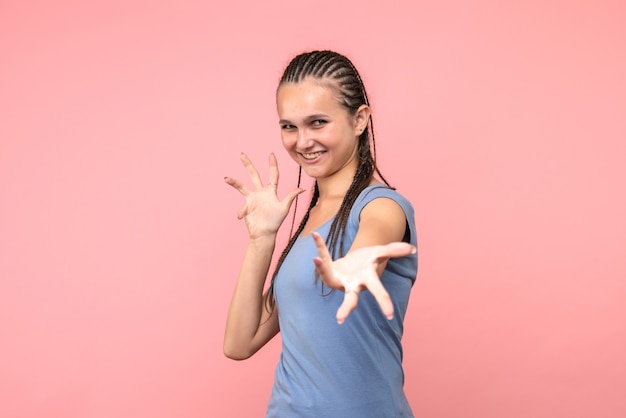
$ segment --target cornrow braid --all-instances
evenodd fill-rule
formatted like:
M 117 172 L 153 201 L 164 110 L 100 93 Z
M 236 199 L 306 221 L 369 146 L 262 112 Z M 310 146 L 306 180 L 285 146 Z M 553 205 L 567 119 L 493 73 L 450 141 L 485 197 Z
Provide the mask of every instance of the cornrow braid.
M 319 191 L 317 183 L 315 181 L 314 189 L 310 204 L 301 221 L 295 233 L 293 233 L 293 227 L 295 219 L 297 205 L 294 209 L 294 217 L 292 220 L 291 236 L 287 244 L 278 260 L 274 273 L 272 277 L 270 286 L 266 295 L 265 304 L 269 313 L 274 309 L 275 305 L 274 292 L 274 283 L 279 269 L 298 237 L 302 232 L 309 218 L 311 209 L 316 205 L 319 197 Z M 299 187 L 301 177 L 299 174 L 297 187 Z M 296 205 L 298 198 L 296 195 Z M 300 173 L 301 175 L 301 168 Z
M 329 82 L 328 86 L 333 89 L 341 104 L 353 116 L 362 104 L 369 106 L 369 102 L 362 79 L 354 65 L 347 57 L 333 51 L 326 50 L 322 51 L 313 51 L 300 54 L 291 60 L 280 79 L 279 87 L 286 83 L 300 83 L 306 78 L 313 78 Z M 376 165 L 376 149 L 372 116 L 368 121 L 368 127 L 360 134 L 358 142 L 358 156 L 359 162 L 353 180 L 344 197 L 339 210 L 332 223 L 326 241 L 333 259 L 345 256 L 344 240 L 348 218 L 351 210 L 358 196 L 371 183 L 372 177 L 375 172 L 387 186 L 391 187 Z M 316 182 L 309 206 L 295 233 L 292 234 L 276 265 L 266 299 L 266 309 L 271 312 L 275 306 L 274 293 L 275 279 L 285 258 L 302 232 L 309 218 L 311 209 L 316 205 L 319 198 L 319 190 Z M 298 188 L 300 185 L 301 167 L 298 179 Z M 295 219 L 295 209 L 292 224 L 292 232 Z

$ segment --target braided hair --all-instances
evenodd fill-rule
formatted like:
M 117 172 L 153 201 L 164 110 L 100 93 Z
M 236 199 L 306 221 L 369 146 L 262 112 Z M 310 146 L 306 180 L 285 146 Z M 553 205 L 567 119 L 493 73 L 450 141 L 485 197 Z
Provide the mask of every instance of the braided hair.
M 313 78 L 328 81 L 328 86 L 333 89 L 342 106 L 346 108 L 351 115 L 355 114 L 361 105 L 370 106 L 362 79 L 352 62 L 346 56 L 327 50 L 301 53 L 293 58 L 284 71 L 278 87 L 286 83 L 300 83 L 306 78 Z M 376 153 L 373 122 L 370 115 L 367 128 L 361 133 L 358 140 L 358 165 L 353 180 L 344 197 L 338 212 L 331 225 L 326 241 L 333 259 L 345 255 L 343 243 L 349 214 L 357 197 L 369 184 L 375 172 L 388 187 L 389 184 L 378 169 L 375 159 Z M 316 205 L 319 197 L 318 185 L 316 180 L 310 203 L 297 229 L 293 232 L 297 207 L 297 196 L 293 215 L 291 236 L 276 265 L 266 299 L 266 308 L 270 311 L 275 307 L 274 290 L 274 285 L 277 274 L 284 260 L 308 221 L 311 209 Z M 300 166 L 298 178 L 298 188 L 300 185 L 302 169 Z

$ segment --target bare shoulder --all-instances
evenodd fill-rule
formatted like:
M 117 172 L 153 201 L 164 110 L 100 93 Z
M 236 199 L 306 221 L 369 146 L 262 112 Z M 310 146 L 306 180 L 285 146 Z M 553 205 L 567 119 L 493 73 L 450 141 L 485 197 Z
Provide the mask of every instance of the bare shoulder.
M 372 200 L 365 205 L 360 214 L 359 223 L 359 235 L 368 237 L 369 244 L 384 244 L 402 240 L 405 234 L 407 223 L 406 215 L 402 207 L 394 200 L 388 197 L 381 196 Z
M 367 203 L 362 210 L 360 214 L 360 222 L 366 222 L 372 220 L 386 224 L 392 225 L 398 222 L 404 228 L 406 220 L 406 216 L 402 207 L 394 200 L 388 197 L 378 197 Z

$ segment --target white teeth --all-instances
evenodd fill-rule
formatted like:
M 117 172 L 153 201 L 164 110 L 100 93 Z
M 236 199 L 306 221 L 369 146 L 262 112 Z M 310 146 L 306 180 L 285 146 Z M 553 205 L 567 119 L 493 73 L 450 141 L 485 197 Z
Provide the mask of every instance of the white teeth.
M 314 159 L 321 155 L 321 152 L 318 152 L 314 153 L 305 153 L 301 155 L 303 155 L 305 159 L 310 159 L 308 160 Z

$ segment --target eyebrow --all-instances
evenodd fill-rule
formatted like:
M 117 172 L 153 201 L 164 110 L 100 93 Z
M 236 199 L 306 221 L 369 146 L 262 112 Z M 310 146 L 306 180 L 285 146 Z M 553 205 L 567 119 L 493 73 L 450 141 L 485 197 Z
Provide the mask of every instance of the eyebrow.
M 304 121 L 310 121 L 320 119 L 328 119 L 329 117 L 328 115 L 319 113 L 321 114 L 314 114 L 306 117 Z M 284 119 L 280 119 L 278 124 L 293 124 L 288 120 Z

